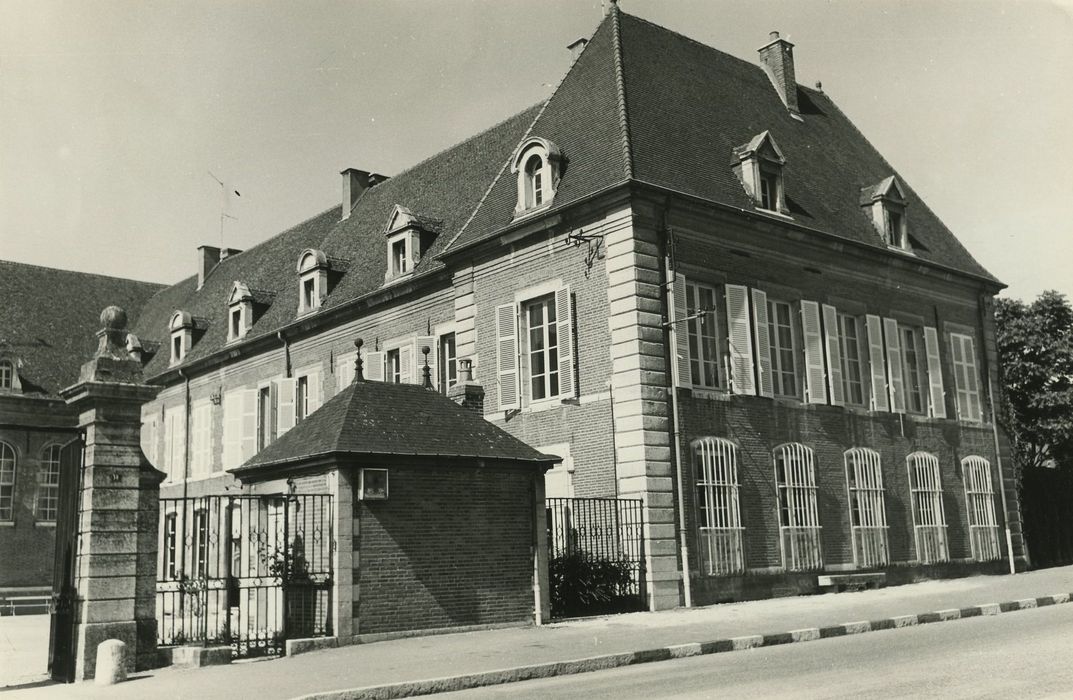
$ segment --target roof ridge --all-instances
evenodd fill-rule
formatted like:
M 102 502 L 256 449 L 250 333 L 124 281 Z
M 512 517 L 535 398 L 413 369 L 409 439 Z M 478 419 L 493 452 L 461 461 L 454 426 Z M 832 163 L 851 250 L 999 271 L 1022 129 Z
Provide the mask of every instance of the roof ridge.
M 163 283 L 146 281 L 112 275 L 59 268 L 52 267 L 16 261 L 0 259 L 0 265 L 7 265 L 38 269 L 43 271 L 58 272 L 97 278 L 114 280 L 163 288 L 167 288 L 173 285 Z
M 528 139 L 536 123 L 544 113 L 548 106 L 558 93 L 562 86 L 591 44 L 594 36 L 609 18 L 600 21 L 588 40 L 571 64 L 570 68 L 563 74 L 556 86 L 542 105 L 517 143 L 519 145 Z M 517 151 L 517 144 L 487 188 L 464 223 L 439 253 L 440 257 L 447 252 L 467 229 L 481 209 L 489 195 L 500 180 Z
M 632 155 L 632 150 L 629 132 L 629 124 L 626 100 L 619 18 L 620 10 L 617 3 L 612 3 L 612 39 L 614 55 L 614 64 L 618 103 L 620 127 L 622 132 L 622 147 L 624 162 L 624 176 L 628 180 L 633 178 Z

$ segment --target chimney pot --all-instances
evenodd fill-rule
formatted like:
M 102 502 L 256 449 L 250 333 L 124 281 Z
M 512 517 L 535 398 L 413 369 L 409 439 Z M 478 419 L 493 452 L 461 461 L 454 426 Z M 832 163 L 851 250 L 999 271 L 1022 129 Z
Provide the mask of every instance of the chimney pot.
M 202 245 L 198 247 L 198 266 L 197 264 L 198 277 L 197 290 L 201 289 L 207 276 L 221 260 L 221 249 L 213 246 Z
M 361 194 L 378 180 L 376 175 L 365 171 L 353 168 L 349 168 L 342 171 L 342 206 L 341 219 L 349 218 L 351 211 Z
M 797 91 L 793 53 L 793 44 L 786 40 L 780 38 L 779 32 L 773 30 L 770 34 L 770 42 L 759 49 L 760 62 L 787 109 L 794 115 L 799 115 Z

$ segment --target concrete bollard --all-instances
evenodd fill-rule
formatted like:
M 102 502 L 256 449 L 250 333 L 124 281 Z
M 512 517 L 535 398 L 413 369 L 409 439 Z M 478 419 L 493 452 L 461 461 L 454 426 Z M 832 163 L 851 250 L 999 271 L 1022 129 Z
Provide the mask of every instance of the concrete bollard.
M 122 640 L 110 639 L 102 642 L 98 645 L 96 653 L 95 680 L 96 685 L 112 685 L 126 680 L 126 668 L 127 646 Z

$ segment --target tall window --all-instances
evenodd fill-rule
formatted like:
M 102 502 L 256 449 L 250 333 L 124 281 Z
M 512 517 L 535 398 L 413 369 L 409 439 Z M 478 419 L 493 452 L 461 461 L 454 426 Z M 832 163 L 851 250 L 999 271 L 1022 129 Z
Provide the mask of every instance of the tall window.
M 403 369 L 401 359 L 401 349 L 396 348 L 387 352 L 386 356 L 387 370 L 387 379 L 389 383 L 402 383 L 403 379 Z
M 14 449 L 6 443 L 0 442 L 0 521 L 12 521 L 14 512 L 14 495 L 17 463 Z
M 704 285 L 686 283 L 687 316 L 693 317 L 688 322 L 688 335 L 691 381 L 693 386 L 714 388 L 719 386 L 719 355 L 717 341 L 716 291 L 712 288 Z
M 820 537 L 821 529 L 818 518 L 817 495 L 813 455 L 812 449 L 797 443 L 790 443 L 776 448 L 774 455 L 779 512 L 780 542 L 784 567 L 789 571 L 809 570 L 822 568 L 823 563 Z
M 165 518 L 163 557 L 163 570 L 166 574 L 166 580 L 175 580 L 177 577 L 177 546 L 178 542 L 177 533 L 177 513 L 168 513 Z
M 907 248 L 902 240 L 903 224 L 903 218 L 901 212 L 887 206 L 886 211 L 885 241 L 888 245 L 903 248 Z
M 863 406 L 866 401 L 864 371 L 864 363 L 862 359 L 861 342 L 862 338 L 861 325 L 856 317 L 845 314 L 838 315 L 840 353 L 841 357 L 843 382 L 845 397 L 848 404 Z
M 958 415 L 962 420 L 973 421 L 978 421 L 982 420 L 974 342 L 972 336 L 961 334 L 951 333 L 952 358 L 957 392 Z
M 297 378 L 296 385 L 296 423 L 301 421 L 310 413 L 309 396 L 309 376 L 305 375 Z
M 876 451 L 864 448 L 854 448 L 844 453 L 849 497 L 854 560 L 856 565 L 861 568 L 884 566 L 889 562 L 884 492 L 880 455 Z
M 543 162 L 539 155 L 533 155 L 526 162 L 525 170 L 526 184 L 526 208 L 530 208 L 540 206 L 544 201 Z
M 905 391 L 906 407 L 909 412 L 922 414 L 927 412 L 927 368 L 922 329 L 917 327 L 899 326 L 903 359 L 903 375 Z
M 949 559 L 943 496 L 938 459 L 933 454 L 918 452 L 907 456 L 917 559 L 922 563 L 930 563 L 943 562 Z
M 262 450 L 274 440 L 276 422 L 272 386 L 265 386 L 258 389 L 257 402 L 258 415 L 257 430 L 257 451 Z
M 237 306 L 230 311 L 230 340 L 233 340 L 241 338 L 243 334 L 242 315 L 242 310 L 240 306 Z
M 164 470 L 170 481 L 177 481 L 185 478 L 186 433 L 185 412 L 185 406 L 174 406 L 165 410 L 164 421 Z
M 698 523 L 702 572 L 711 575 L 724 575 L 738 573 L 744 570 L 742 539 L 743 528 L 741 524 L 737 462 L 737 448 L 735 444 L 722 438 L 703 438 L 694 443 L 694 467 L 697 478 Z
M 406 249 L 407 243 L 406 239 L 402 238 L 392 243 L 392 269 L 393 275 L 400 275 L 405 274 L 410 271 L 409 266 L 409 260 Z
M 14 382 L 14 367 L 12 362 L 8 360 L 0 360 L 0 390 L 9 390 L 13 388 Z
M 768 326 L 774 395 L 797 398 L 799 395 L 796 377 L 795 361 L 796 355 L 792 308 L 788 302 L 768 300 Z
M 209 529 L 209 512 L 202 507 L 194 511 L 194 551 L 195 555 L 193 575 L 198 578 L 208 575 L 208 551 Z
M 559 393 L 558 343 L 555 300 L 553 294 L 524 304 L 524 314 L 527 332 L 527 354 L 529 369 L 530 400 L 535 401 L 557 397 Z
M 970 456 L 961 460 L 965 486 L 968 520 L 972 552 L 973 557 L 978 561 L 989 561 L 999 559 L 1001 555 L 998 536 L 998 526 L 996 521 L 990 464 L 986 459 L 978 456 Z
M 774 211 L 778 210 L 778 174 L 762 170 L 761 169 L 760 180 L 761 208 Z
M 57 445 L 50 445 L 43 450 L 40 466 L 36 508 L 37 519 L 44 522 L 55 522 L 57 517 L 61 446 Z
M 190 471 L 193 478 L 206 476 L 210 473 L 213 455 L 212 446 L 212 405 L 207 400 L 194 405 L 191 411 L 191 444 L 192 442 Z
M 304 309 L 313 309 L 318 307 L 319 305 L 316 293 L 316 282 L 314 278 L 310 277 L 302 281 L 302 303 Z
M 458 383 L 457 370 L 456 341 L 454 332 L 441 335 L 439 339 L 439 356 L 438 360 L 439 374 L 439 390 L 444 393 Z

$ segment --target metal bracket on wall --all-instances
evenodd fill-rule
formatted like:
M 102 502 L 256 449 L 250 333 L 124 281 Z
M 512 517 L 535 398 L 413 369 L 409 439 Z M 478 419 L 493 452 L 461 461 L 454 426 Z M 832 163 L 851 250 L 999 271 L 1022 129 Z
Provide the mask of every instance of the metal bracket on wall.
M 565 242 L 568 246 L 572 244 L 575 248 L 579 248 L 583 243 L 587 245 L 587 250 L 585 258 L 586 270 L 586 278 L 588 278 L 595 261 L 605 257 L 603 247 L 603 235 L 586 234 L 582 228 L 575 232 L 569 232 L 566 237 Z

